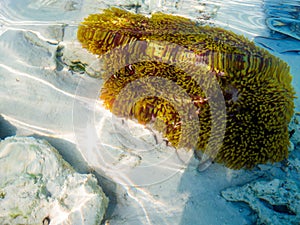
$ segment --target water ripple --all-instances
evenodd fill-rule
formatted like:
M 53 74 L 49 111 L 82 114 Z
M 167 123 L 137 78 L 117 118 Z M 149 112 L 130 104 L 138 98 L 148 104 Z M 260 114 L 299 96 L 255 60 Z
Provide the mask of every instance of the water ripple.
M 75 18 L 77 14 L 76 13 L 82 4 L 82 0 L 64 0 L 60 1 L 54 0 L 24 0 L 20 1 L 10 0 L 2 0 L 0 4 L 0 14 L 8 20 L 13 21 L 51 21 L 64 20 L 68 19 Z
M 228 4 L 224 4 L 220 9 L 217 16 L 216 21 L 216 25 L 221 26 L 225 28 L 233 30 L 233 31 L 246 36 L 249 38 L 252 38 L 258 35 L 266 35 L 265 27 L 266 28 L 264 20 L 264 13 L 262 7 L 262 1 L 260 0 L 249 1 L 235 0 L 231 0 Z
M 300 40 L 300 0 L 282 1 L 275 1 L 265 0 L 264 5 L 266 17 L 266 23 L 268 27 L 271 31 L 270 36 L 275 38 L 282 37 L 280 38 L 291 37 Z
M 267 34 L 264 18 L 265 18 L 265 14 L 263 10 L 263 1 L 261 0 L 246 1 L 240 0 L 231 0 L 225 2 L 221 0 L 184 0 L 162 1 L 164 0 L 156 1 L 148 0 L 139 5 L 126 4 L 124 0 L 118 3 L 123 8 L 129 9 L 133 12 L 139 12 L 145 14 L 149 14 L 154 11 L 159 11 L 187 17 L 197 21 L 201 24 L 206 24 L 218 26 L 235 31 L 236 32 L 252 38 L 258 35 L 263 35 Z M 110 5 L 114 5 L 113 1 Z

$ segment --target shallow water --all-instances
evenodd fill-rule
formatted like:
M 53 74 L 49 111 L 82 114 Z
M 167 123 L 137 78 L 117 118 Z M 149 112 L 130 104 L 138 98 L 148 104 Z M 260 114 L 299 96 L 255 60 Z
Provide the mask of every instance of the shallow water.
M 299 31 L 296 24 L 300 22 L 300 1 L 237 1 L 205 1 L 187 0 L 156 1 L 152 0 L 137 1 L 47 0 L 1 0 L 0 7 L 0 113 L 5 121 L 7 131 L 0 132 L 2 138 L 13 133 L 20 135 L 30 135 L 46 139 L 54 145 L 71 165 L 81 172 L 95 171 L 99 179 L 106 177 L 100 183 L 112 200 L 107 216 L 112 224 L 249 224 L 253 222 L 249 209 L 239 208 L 221 198 L 219 192 L 226 187 L 241 184 L 261 176 L 261 171 L 247 172 L 230 170 L 218 165 L 209 165 L 208 169 L 201 173 L 197 172 L 197 162 L 191 152 L 178 152 L 166 145 L 160 135 L 131 121 L 124 121 L 115 117 L 105 110 L 98 99 L 99 91 L 102 81 L 88 76 L 81 71 L 77 61 L 89 64 L 88 73 L 95 77 L 101 66 L 94 56 L 82 49 L 76 38 L 77 25 L 88 15 L 111 6 L 119 6 L 128 10 L 148 15 L 152 12 L 159 11 L 189 17 L 202 24 L 222 27 L 243 35 L 289 63 L 293 77 L 293 84 L 298 94 L 300 72 L 300 41 L 296 38 Z M 286 19 L 293 19 L 293 26 L 287 26 Z M 300 108 L 299 100 L 295 100 L 297 112 Z M 282 21 L 275 23 L 265 23 L 274 19 Z

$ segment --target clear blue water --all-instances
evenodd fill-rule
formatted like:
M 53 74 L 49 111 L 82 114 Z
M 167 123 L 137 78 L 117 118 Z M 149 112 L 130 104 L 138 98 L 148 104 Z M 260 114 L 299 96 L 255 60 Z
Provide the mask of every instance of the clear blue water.
M 0 124 L 0 138 L 15 135 L 33 136 L 48 140 L 77 171 L 84 173 L 94 171 L 104 190 L 111 199 L 106 218 L 112 224 L 179 224 L 183 225 L 232 224 L 253 224 L 256 220 L 256 213 L 245 204 L 227 202 L 220 195 L 221 190 L 263 178 L 274 179 L 284 179 L 287 175 L 299 185 L 298 171 L 283 172 L 280 165 L 262 167 L 253 171 L 231 171 L 215 163 L 202 173 L 197 172 L 197 161 L 189 154 L 176 155 L 175 151 L 166 152 L 163 139 L 154 140 L 153 131 L 146 130 L 141 126 L 129 121 L 125 125 L 106 111 L 96 100 L 99 95 L 99 87 L 103 82 L 84 74 L 78 62 L 89 64 L 88 71 L 89 75 L 96 76 L 100 66 L 92 55 L 82 49 L 76 38 L 77 25 L 88 15 L 111 6 L 116 6 L 148 16 L 151 12 L 158 11 L 188 17 L 202 24 L 224 28 L 243 35 L 288 63 L 293 77 L 293 85 L 299 97 L 300 88 L 300 1 L 258 0 L 251 1 L 233 0 L 228 1 L 214 0 L 210 1 L 182 0 L 159 1 L 149 0 L 138 1 L 46 0 L 1 0 L 0 5 Z M 298 158 L 297 139 L 299 127 L 295 124 L 296 134 L 292 140 L 296 148 L 292 154 L 293 163 Z M 300 110 L 300 100 L 295 98 L 296 112 Z

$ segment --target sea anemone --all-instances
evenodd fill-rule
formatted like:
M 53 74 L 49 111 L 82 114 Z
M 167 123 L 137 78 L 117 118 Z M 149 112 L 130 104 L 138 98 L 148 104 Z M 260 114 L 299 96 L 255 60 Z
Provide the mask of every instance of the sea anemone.
M 103 75 L 104 83 L 100 95 L 105 107 L 118 116 L 134 119 L 143 124 L 154 123 L 154 127 L 163 133 L 169 143 L 175 147 L 193 148 L 197 151 L 204 151 L 209 143 L 213 146 L 218 146 L 212 133 L 212 124 L 217 124 L 221 130 L 224 124 L 224 130 L 223 140 L 217 152 L 205 151 L 210 156 L 217 162 L 234 169 L 251 168 L 260 163 L 277 162 L 287 157 L 289 142 L 288 125 L 293 114 L 294 104 L 294 91 L 291 85 L 291 78 L 287 64 L 254 44 L 242 36 L 220 28 L 205 26 L 200 26 L 187 18 L 159 13 L 155 13 L 150 17 L 131 13 L 117 8 L 105 9 L 101 14 L 92 14 L 85 19 L 79 27 L 77 35 L 84 48 L 104 59 L 107 74 Z M 222 117 L 221 112 L 212 119 L 212 107 L 219 107 L 212 97 L 217 88 L 212 82 L 212 76 L 216 81 L 222 93 L 226 115 Z M 197 126 L 188 119 L 192 115 L 197 115 Z M 201 69 L 195 71 L 191 63 L 199 65 Z M 182 63 L 180 67 L 175 62 L 179 57 Z M 186 53 L 190 53 L 194 56 L 189 58 Z M 175 95 L 174 86 L 178 87 Z M 188 116 L 183 120 L 183 114 Z M 197 140 L 194 145 L 192 140 Z

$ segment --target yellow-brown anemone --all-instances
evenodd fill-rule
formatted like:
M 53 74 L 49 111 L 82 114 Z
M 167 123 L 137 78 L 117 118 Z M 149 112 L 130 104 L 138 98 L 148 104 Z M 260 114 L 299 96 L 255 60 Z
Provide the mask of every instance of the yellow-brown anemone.
M 105 69 L 112 73 L 103 77 L 104 81 L 100 98 L 104 101 L 104 105 L 116 115 L 134 119 L 144 124 L 157 120 L 154 126 L 161 131 L 171 144 L 176 147 L 180 141 L 182 146 L 188 148 L 193 147 L 197 150 L 204 150 L 209 141 L 214 143 L 214 138 L 210 138 L 212 122 L 211 113 L 211 106 L 210 97 L 203 88 L 212 89 L 211 76 L 216 79 L 224 97 L 226 117 L 222 117 L 226 125 L 224 138 L 219 150 L 213 159 L 232 169 L 251 168 L 260 163 L 277 162 L 287 157 L 289 144 L 288 125 L 293 113 L 294 103 L 294 91 L 291 85 L 291 78 L 288 65 L 264 50 L 256 46 L 245 38 L 223 29 L 204 26 L 199 26 L 194 22 L 186 18 L 158 13 L 153 14 L 150 18 L 138 14 L 134 14 L 117 8 L 112 8 L 103 11 L 103 13 L 90 15 L 80 25 L 78 31 L 78 40 L 91 52 L 100 56 L 105 59 Z M 170 43 L 188 50 L 195 55 L 193 63 L 199 63 L 203 65 L 203 70 L 200 75 L 195 73 L 188 62 L 180 68 L 173 63 L 176 58 L 185 56 L 181 50 L 166 47 L 161 50 L 161 57 L 171 59 L 166 61 L 156 60 L 151 48 L 155 43 Z M 191 113 L 189 111 L 197 114 L 198 124 L 196 128 L 189 120 L 183 120 L 182 115 Z M 128 85 L 134 81 L 139 90 L 130 89 Z M 128 63 L 128 53 L 132 57 L 136 56 L 137 61 Z M 174 87 L 173 83 L 180 88 L 176 95 L 172 94 Z M 170 95 L 166 98 L 159 94 L 162 89 Z M 121 92 L 122 96 L 117 107 L 113 106 Z M 124 54 L 125 49 L 130 43 L 133 47 Z M 191 142 L 192 138 L 197 138 L 195 147 Z M 185 126 L 186 133 L 182 136 L 182 127 Z M 146 42 L 146 45 L 137 45 L 139 41 Z M 140 95 L 140 91 L 145 91 L 148 95 Z M 158 80 L 152 79 L 156 77 L 162 78 Z

